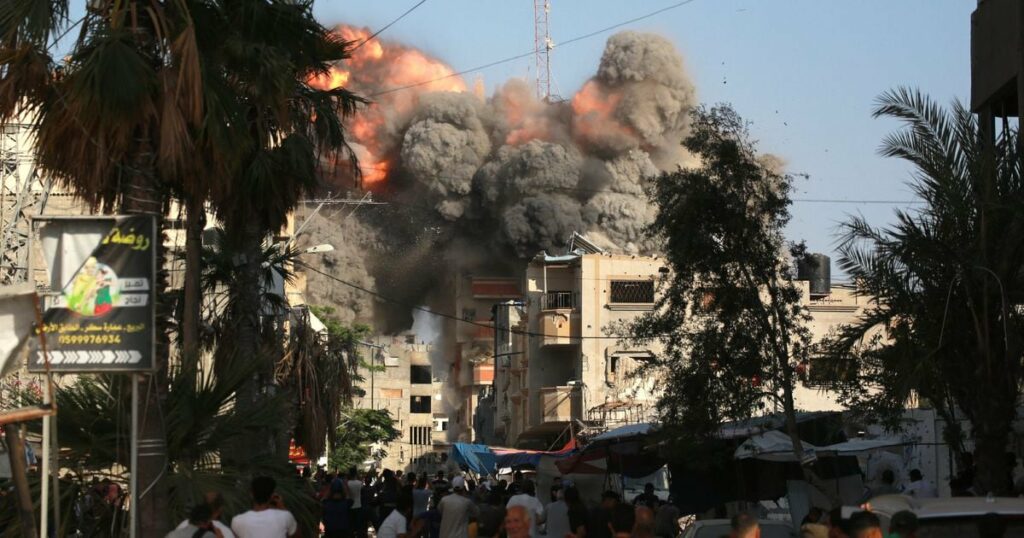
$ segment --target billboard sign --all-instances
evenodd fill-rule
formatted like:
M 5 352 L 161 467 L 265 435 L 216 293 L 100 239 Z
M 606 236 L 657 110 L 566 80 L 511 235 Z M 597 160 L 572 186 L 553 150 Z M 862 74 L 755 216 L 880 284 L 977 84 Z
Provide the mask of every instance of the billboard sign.
M 116 217 L 48 217 L 41 219 L 39 230 L 41 248 L 49 276 L 51 292 L 47 293 L 42 327 L 52 370 L 58 372 L 131 372 L 148 371 L 153 368 L 155 327 L 154 288 L 156 264 L 157 226 L 153 216 L 120 216 Z M 29 355 L 28 371 L 41 372 L 45 368 L 37 341 Z

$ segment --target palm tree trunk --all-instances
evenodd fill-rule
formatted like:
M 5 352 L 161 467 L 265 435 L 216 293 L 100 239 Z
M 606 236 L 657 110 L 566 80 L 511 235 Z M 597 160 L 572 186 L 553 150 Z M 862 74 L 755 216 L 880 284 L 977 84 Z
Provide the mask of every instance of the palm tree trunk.
M 138 149 L 130 166 L 124 166 L 122 188 L 121 213 L 133 215 L 151 215 L 157 218 L 158 241 L 154 242 L 158 266 L 154 289 L 156 313 L 154 371 L 151 375 L 138 377 L 140 404 L 145 413 L 140 412 L 139 436 L 136 442 L 140 444 L 139 468 L 130 471 L 137 474 L 140 496 L 138 509 L 140 536 L 163 536 L 169 529 L 167 491 L 161 482 L 167 467 L 166 432 L 161 409 L 166 384 L 169 347 L 167 337 L 169 313 L 167 302 L 163 300 L 167 287 L 167 273 L 164 267 L 163 229 L 164 197 L 159 188 L 155 173 L 155 160 L 148 126 L 142 126 L 137 141 Z
M 260 397 L 263 388 L 272 379 L 273 367 L 271 356 L 263 349 L 261 325 L 261 296 L 263 284 L 261 277 L 262 230 L 253 219 L 242 216 L 228 223 L 229 247 L 238 260 L 236 276 L 231 285 L 231 305 L 230 310 L 233 339 L 233 353 L 230 360 L 260 361 L 256 375 L 247 383 L 243 384 L 237 392 L 237 405 L 244 409 L 255 404 Z M 255 431 L 232 458 L 241 461 L 250 461 L 254 456 L 270 454 L 273 450 L 274 441 L 267 428 L 260 431 Z
M 182 326 L 182 350 L 183 368 L 188 372 L 199 361 L 199 327 L 201 319 L 202 296 L 200 283 L 202 272 L 202 235 L 205 224 L 205 208 L 201 198 L 193 195 L 186 199 L 186 211 L 187 215 L 185 249 L 185 266 Z

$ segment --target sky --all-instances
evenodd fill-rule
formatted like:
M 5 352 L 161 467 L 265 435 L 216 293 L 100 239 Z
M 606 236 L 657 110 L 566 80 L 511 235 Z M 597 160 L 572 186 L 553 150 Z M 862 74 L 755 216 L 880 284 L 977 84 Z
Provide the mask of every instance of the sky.
M 788 240 L 805 240 L 811 250 L 834 256 L 839 224 L 853 214 L 863 214 L 872 224 L 881 226 L 891 222 L 896 208 L 913 208 L 914 197 L 907 186 L 912 171 L 901 161 L 881 157 L 876 153 L 883 137 L 900 126 L 894 120 L 871 118 L 872 103 L 882 92 L 900 86 L 917 87 L 943 104 L 969 98 L 970 15 L 977 3 L 967 0 L 697 0 L 619 29 L 656 32 L 670 39 L 680 50 L 702 103 L 730 103 L 748 122 L 761 150 L 783 157 L 790 172 L 809 176 L 797 179 Z M 380 37 L 413 45 L 442 59 L 459 71 L 527 52 L 533 49 L 533 2 L 529 0 L 429 0 L 387 30 Z M 556 47 L 551 56 L 553 88 L 560 96 L 569 97 L 595 72 L 609 32 L 558 48 L 558 43 L 675 4 L 680 0 L 551 0 L 549 31 Z M 395 19 L 419 0 L 383 0 L 365 1 L 317 0 L 313 12 L 324 24 L 347 23 L 376 30 Z M 533 58 L 529 57 L 466 75 L 468 83 L 480 76 L 489 92 L 513 76 L 533 80 Z M 883 201 L 898 203 L 823 203 L 810 200 Z

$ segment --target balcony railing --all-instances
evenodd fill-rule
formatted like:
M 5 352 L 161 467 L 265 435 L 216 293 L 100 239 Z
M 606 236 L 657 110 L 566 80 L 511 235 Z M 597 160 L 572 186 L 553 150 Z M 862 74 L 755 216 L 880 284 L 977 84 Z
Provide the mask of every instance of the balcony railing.
M 567 291 L 551 291 L 543 294 L 541 298 L 541 310 L 568 309 L 576 309 L 578 305 L 578 293 Z

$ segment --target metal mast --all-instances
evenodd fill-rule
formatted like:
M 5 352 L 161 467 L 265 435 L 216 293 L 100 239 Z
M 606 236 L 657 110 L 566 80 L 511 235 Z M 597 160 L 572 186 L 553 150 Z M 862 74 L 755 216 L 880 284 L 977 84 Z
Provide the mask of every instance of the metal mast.
M 548 22 L 550 7 L 550 0 L 534 0 L 535 24 L 535 44 L 536 86 L 537 97 L 545 102 L 551 97 L 549 55 L 553 45 L 549 35 Z
M 29 217 L 44 212 L 51 188 L 51 181 L 43 179 L 36 168 L 34 127 L 20 119 L 16 118 L 10 122 L 0 125 L 0 284 L 8 284 L 30 280 L 27 273 L 28 257 Z

